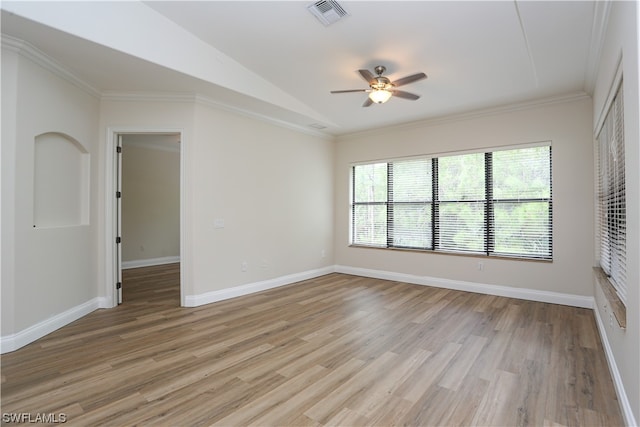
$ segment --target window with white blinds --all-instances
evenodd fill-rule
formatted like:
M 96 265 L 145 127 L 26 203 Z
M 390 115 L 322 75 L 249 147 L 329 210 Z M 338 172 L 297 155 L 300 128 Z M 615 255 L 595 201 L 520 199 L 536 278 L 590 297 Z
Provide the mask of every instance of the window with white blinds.
M 622 302 L 626 304 L 627 289 L 626 266 L 626 207 L 625 184 L 625 161 L 622 83 L 620 85 L 597 137 L 598 177 L 598 229 L 600 266 L 604 270 Z
M 552 259 L 551 146 L 545 145 L 518 149 L 428 158 L 407 159 L 371 164 L 352 166 L 351 243 L 355 245 L 478 254 L 524 258 Z
M 432 233 L 431 229 L 432 211 L 432 164 L 431 159 L 418 159 L 401 162 L 389 163 L 388 169 L 390 174 L 389 209 L 387 218 L 389 226 L 389 234 L 388 245 L 394 247 L 428 249 L 432 247 Z
M 376 246 L 386 246 L 387 238 L 387 165 L 383 163 L 358 166 L 353 170 L 352 237 L 352 243 Z
M 493 211 L 492 216 L 493 253 L 497 254 L 518 256 L 525 253 L 534 258 L 550 259 L 552 252 L 552 207 L 551 192 L 552 188 L 551 177 L 551 146 L 494 152 L 491 159 L 493 183 L 492 188 Z
M 486 196 L 484 153 L 475 153 L 437 158 L 438 180 L 434 183 L 437 188 L 438 236 L 436 240 L 437 244 L 435 248 L 447 251 L 476 252 L 486 252 L 486 239 L 487 223 L 485 215 L 486 205 Z

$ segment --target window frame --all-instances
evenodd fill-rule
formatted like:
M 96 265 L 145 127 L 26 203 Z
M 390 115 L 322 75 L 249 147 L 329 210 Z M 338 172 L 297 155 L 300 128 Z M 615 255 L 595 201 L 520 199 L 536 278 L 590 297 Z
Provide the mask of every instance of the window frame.
M 624 80 L 619 69 L 613 84 L 594 135 L 596 193 L 595 197 L 597 262 L 609 284 L 613 289 L 617 300 L 625 307 L 628 288 L 626 277 L 626 180 L 624 121 Z M 603 153 L 611 149 L 613 144 L 615 153 L 607 156 L 607 160 L 603 159 Z M 606 140 L 601 143 L 601 137 Z
M 356 247 L 414 251 L 432 253 L 489 257 L 548 262 L 553 262 L 553 201 L 552 186 L 553 179 L 552 145 L 551 141 L 539 142 L 506 147 L 500 147 L 489 150 L 468 151 L 456 153 L 448 153 L 430 156 L 423 155 L 414 157 L 354 163 L 350 165 L 350 217 L 349 246 Z M 431 212 L 430 224 L 431 240 L 431 247 L 416 247 L 395 245 L 392 233 L 394 213 L 393 205 L 401 204 L 415 204 L 419 202 L 396 202 L 389 196 L 393 194 L 392 181 L 389 171 L 393 171 L 393 164 L 414 159 L 431 159 L 432 195 L 431 200 L 423 203 L 430 204 Z M 549 197 L 525 198 L 511 198 L 497 199 L 493 198 L 493 172 L 492 161 L 493 153 L 498 151 L 515 150 L 536 147 L 549 147 Z M 543 255 L 495 252 L 495 205 L 503 203 L 530 203 L 541 202 L 548 203 L 548 254 Z M 378 201 L 373 204 L 386 206 L 386 244 L 382 245 L 368 244 L 356 241 L 356 218 L 354 213 L 358 205 L 366 205 L 372 203 L 357 202 L 354 197 L 356 168 L 360 166 L 382 164 L 387 164 L 387 197 L 385 201 Z M 439 182 L 439 172 L 438 163 L 440 158 L 477 153 L 482 153 L 484 157 L 484 198 L 476 200 L 440 200 L 438 188 Z M 484 219 L 483 238 L 483 247 L 481 251 L 462 249 L 445 249 L 441 247 L 440 213 L 442 205 L 455 202 L 468 203 L 482 203 Z

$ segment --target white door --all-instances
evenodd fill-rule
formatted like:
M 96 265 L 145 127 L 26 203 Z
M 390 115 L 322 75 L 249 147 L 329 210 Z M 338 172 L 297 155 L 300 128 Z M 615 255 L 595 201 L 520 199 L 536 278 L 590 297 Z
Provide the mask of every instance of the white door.
M 115 194 L 116 206 L 116 277 L 117 303 L 122 304 L 122 245 L 121 241 L 122 231 L 122 208 L 121 204 L 122 196 L 122 135 L 118 135 L 117 139 L 116 148 L 116 190 Z

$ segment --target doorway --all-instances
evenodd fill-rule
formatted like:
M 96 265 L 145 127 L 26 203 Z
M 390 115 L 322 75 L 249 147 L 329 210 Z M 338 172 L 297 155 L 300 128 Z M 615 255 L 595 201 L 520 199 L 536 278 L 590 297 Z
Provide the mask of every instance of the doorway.
M 182 232 L 183 170 L 182 166 L 183 148 L 181 131 L 149 131 L 113 130 L 111 139 L 113 147 L 113 189 L 110 210 L 113 216 L 111 223 L 113 235 L 112 264 L 113 279 L 106 284 L 113 284 L 110 290 L 113 296 L 112 307 L 127 300 L 127 279 L 131 274 L 123 274 L 123 270 L 139 269 L 140 273 L 150 268 L 174 265 L 179 264 L 182 258 Z M 178 290 L 180 294 L 179 304 L 183 305 L 182 279 Z

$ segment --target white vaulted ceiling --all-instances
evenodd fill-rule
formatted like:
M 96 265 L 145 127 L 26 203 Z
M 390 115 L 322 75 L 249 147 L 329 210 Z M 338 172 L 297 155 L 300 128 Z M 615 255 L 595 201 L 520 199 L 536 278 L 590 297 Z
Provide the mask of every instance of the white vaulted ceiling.
M 139 92 L 196 94 L 218 104 L 305 129 L 314 123 L 327 127 L 322 131 L 334 135 L 532 101 L 590 93 L 605 8 L 597 2 L 517 1 L 340 1 L 350 15 L 326 28 L 306 9 L 310 1 L 165 1 L 155 2 L 58 3 L 2 2 L 2 33 L 25 41 L 63 65 L 103 94 Z M 422 96 L 417 102 L 393 98 L 385 104 L 362 108 L 365 93 L 330 94 L 331 90 L 367 88 L 357 70 L 383 64 L 392 80 L 423 70 L 429 78 L 402 88 Z

